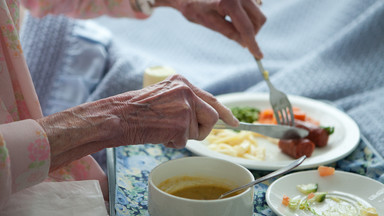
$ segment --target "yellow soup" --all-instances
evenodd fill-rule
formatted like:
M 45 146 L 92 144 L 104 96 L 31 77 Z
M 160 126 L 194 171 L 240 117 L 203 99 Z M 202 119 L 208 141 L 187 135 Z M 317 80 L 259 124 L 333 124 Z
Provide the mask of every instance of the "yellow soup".
M 177 177 L 173 177 L 162 182 L 157 186 L 162 190 L 173 195 L 185 198 L 201 200 L 208 200 L 219 199 L 220 195 L 236 187 L 236 186 L 226 183 L 224 183 L 218 179 L 214 179 L 202 177 L 184 176 L 179 176 Z M 238 192 L 229 195 L 228 197 L 236 195 L 242 192 Z
M 230 188 L 226 187 L 211 185 L 202 185 L 198 186 L 183 188 L 171 194 L 173 195 L 185 198 L 194 199 L 204 200 L 208 200 L 217 199 L 222 194 L 231 190 Z M 232 196 L 236 194 L 231 194 Z

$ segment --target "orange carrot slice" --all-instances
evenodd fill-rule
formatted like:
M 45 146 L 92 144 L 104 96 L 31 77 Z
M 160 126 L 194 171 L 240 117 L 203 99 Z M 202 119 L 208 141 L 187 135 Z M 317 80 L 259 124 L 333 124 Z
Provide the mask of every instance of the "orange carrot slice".
M 310 194 L 308 194 L 307 198 L 308 200 L 313 198 L 315 195 L 312 191 Z
M 265 109 L 264 111 L 263 109 L 259 115 L 259 123 L 264 124 L 277 124 L 277 122 L 274 116 L 273 110 L 271 109 Z
M 288 206 L 289 204 L 289 202 L 290 198 L 288 196 L 284 195 L 283 196 L 282 204 L 285 206 Z
M 320 176 L 324 177 L 325 176 L 329 176 L 334 174 L 335 170 L 335 168 L 331 167 L 323 166 L 319 166 L 318 168 L 318 172 Z

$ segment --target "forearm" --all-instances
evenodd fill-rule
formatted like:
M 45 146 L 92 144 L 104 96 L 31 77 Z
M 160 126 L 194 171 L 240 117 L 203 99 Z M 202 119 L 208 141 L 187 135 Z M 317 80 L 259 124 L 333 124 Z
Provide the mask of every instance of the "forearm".
M 120 119 L 115 115 L 105 112 L 104 108 L 108 103 L 98 101 L 84 104 L 46 117 L 36 120 L 46 132 L 50 144 L 51 152 L 51 166 L 50 171 L 52 171 L 75 160 L 92 153 L 100 150 L 104 147 L 108 147 L 108 140 L 111 140 L 120 130 Z M 87 145 L 90 143 L 97 143 L 99 142 L 103 142 L 105 146 L 95 145 Z

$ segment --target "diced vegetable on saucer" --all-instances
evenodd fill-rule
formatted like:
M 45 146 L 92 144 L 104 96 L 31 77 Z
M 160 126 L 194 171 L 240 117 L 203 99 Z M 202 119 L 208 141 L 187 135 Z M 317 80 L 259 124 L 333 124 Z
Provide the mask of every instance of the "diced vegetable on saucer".
M 317 216 L 324 215 L 348 215 L 371 216 L 379 216 L 376 209 L 371 206 L 365 206 L 359 202 L 357 206 L 355 203 L 351 203 L 348 199 L 344 199 L 342 196 L 332 195 L 332 193 L 328 194 L 327 192 L 318 192 L 318 183 L 310 183 L 308 184 L 300 184 L 295 187 L 303 194 L 306 196 L 301 195 L 290 198 L 288 196 L 284 195 L 282 203 L 286 206 L 293 212 L 301 212 L 308 216 L 308 214 Z M 302 215 L 301 213 L 294 215 Z
M 290 198 L 288 196 L 284 195 L 282 200 L 282 204 L 285 206 L 288 206 L 290 202 Z
M 317 202 L 323 202 L 325 200 L 326 196 L 327 193 L 325 192 L 317 192 L 313 194 L 315 195 L 314 196 L 313 199 Z
M 307 198 L 308 200 L 313 198 L 314 196 L 315 198 L 315 194 L 312 192 L 308 194 Z
M 318 170 L 319 175 L 323 177 L 333 175 L 335 171 L 335 168 L 331 167 L 324 166 L 320 166 L 319 165 Z
M 298 197 L 291 199 L 289 202 L 288 207 L 293 210 L 296 210 L 298 207 L 301 201 L 300 197 Z
M 301 193 L 306 194 L 310 194 L 312 192 L 317 192 L 318 188 L 318 184 L 312 183 L 308 184 L 301 184 L 296 186 L 296 187 Z

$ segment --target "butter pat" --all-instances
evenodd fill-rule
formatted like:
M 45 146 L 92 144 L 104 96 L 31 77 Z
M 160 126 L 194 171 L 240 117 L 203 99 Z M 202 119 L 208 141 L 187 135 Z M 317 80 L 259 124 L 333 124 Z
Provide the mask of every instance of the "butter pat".
M 264 72 L 263 70 L 263 75 L 265 80 L 268 80 L 269 78 L 269 72 L 265 70 Z
M 145 69 L 144 73 L 143 82 L 143 87 L 147 87 L 148 86 L 162 81 L 171 75 L 175 74 L 176 73 L 174 69 L 170 67 L 164 66 L 154 66 L 146 69 Z

